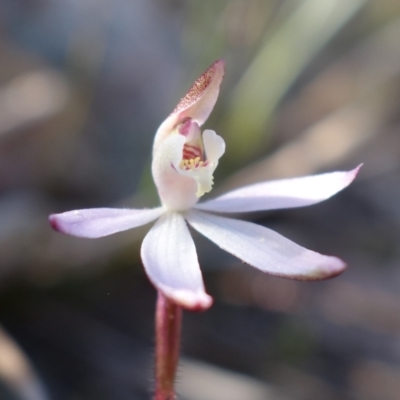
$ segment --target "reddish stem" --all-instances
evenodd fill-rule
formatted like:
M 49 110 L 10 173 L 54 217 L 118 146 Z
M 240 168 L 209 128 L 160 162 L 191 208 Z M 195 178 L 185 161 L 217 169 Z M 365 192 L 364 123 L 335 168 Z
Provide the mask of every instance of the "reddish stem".
M 156 310 L 156 350 L 155 371 L 156 387 L 154 400 L 172 400 L 176 399 L 174 387 L 176 371 L 179 357 L 180 338 L 182 318 L 182 309 L 177 305 L 167 298 L 159 291 L 158 296 Z

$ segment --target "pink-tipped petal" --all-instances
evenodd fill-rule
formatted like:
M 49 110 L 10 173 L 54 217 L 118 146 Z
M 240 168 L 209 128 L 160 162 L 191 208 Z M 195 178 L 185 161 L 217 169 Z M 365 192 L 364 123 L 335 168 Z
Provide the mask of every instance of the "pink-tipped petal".
M 164 295 L 183 307 L 192 310 L 204 310 L 210 307 L 212 303 L 212 298 L 205 291 L 196 251 L 194 243 L 184 219 L 179 213 L 169 212 L 161 217 L 151 229 L 144 239 L 141 250 L 141 256 L 147 275 L 156 288 L 161 291 Z
M 302 280 L 319 280 L 333 277 L 344 271 L 346 267 L 345 263 L 336 257 L 325 256 L 306 249 L 294 243 L 275 232 L 267 228 L 248 222 L 221 217 L 199 211 L 192 211 L 185 216 L 188 221 L 195 229 L 215 243 L 221 248 L 234 255 L 244 262 L 273 275 Z
M 222 212 L 245 212 L 267 210 L 301 207 L 318 203 L 329 198 L 349 185 L 355 178 L 361 166 L 361 165 L 351 171 L 347 172 L 336 172 L 304 177 L 272 181 L 255 184 L 234 190 L 216 198 L 197 205 L 196 208 L 207 211 Z
M 59 214 L 54 214 L 49 216 L 49 221 L 52 227 L 59 232 L 79 237 L 92 238 L 97 238 L 109 235 L 118 232 L 144 225 L 156 219 L 165 212 L 165 208 L 159 207 L 160 208 L 139 210 L 133 209 L 125 209 L 103 208 L 87 209 L 70 211 Z

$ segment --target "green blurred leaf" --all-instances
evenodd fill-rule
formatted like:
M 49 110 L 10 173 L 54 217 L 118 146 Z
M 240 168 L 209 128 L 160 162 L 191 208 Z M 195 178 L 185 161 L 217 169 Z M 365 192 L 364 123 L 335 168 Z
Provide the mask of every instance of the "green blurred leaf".
M 221 131 L 226 139 L 230 149 L 230 153 L 234 154 L 236 165 L 242 161 L 247 160 L 258 148 L 272 115 L 285 93 L 315 55 L 338 31 L 349 20 L 363 7 L 367 0 L 327 0 L 323 1 L 303 0 L 287 19 L 285 23 L 278 27 L 274 35 L 267 39 L 249 67 L 245 72 L 234 90 L 231 102 L 223 119 Z

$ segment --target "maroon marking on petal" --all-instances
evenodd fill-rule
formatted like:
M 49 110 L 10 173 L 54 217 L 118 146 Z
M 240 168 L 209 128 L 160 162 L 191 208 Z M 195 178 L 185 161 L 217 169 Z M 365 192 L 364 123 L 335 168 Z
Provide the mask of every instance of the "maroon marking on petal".
M 198 147 L 185 144 L 184 146 L 183 153 L 183 158 L 184 160 L 188 160 L 193 159 L 197 157 L 200 157 L 201 160 L 203 160 L 203 153 L 201 149 L 201 148 Z
M 185 136 L 186 136 L 189 134 L 191 126 L 192 126 L 192 121 L 188 116 L 188 118 L 183 121 L 182 121 L 181 125 L 179 129 L 179 133 Z
M 200 304 L 197 304 L 190 308 L 186 307 L 184 307 L 187 311 L 196 312 L 201 313 L 199 312 L 204 312 L 210 308 L 212 304 L 210 306 L 206 307 Z
M 56 215 L 54 214 L 53 214 L 48 217 L 48 219 L 50 224 L 53 229 L 59 232 L 61 232 Z
M 171 114 L 179 113 L 181 111 L 186 109 L 196 102 L 204 93 L 211 83 L 216 71 L 219 64 L 223 63 L 223 60 L 218 60 L 211 65 L 194 83 L 187 94 L 182 98 L 176 107 Z
M 211 297 L 211 301 L 209 305 L 204 305 L 203 303 L 199 302 L 196 303 L 189 307 L 190 306 L 185 305 L 181 305 L 182 307 L 188 311 L 195 312 L 203 312 L 207 310 L 211 307 L 213 303 L 213 299 Z

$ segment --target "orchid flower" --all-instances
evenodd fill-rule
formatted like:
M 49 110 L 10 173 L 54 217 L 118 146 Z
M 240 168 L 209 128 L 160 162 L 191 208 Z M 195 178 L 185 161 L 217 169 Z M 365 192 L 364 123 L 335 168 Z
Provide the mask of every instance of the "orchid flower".
M 250 265 L 264 272 L 283 277 L 302 280 L 316 280 L 329 278 L 340 274 L 346 267 L 345 263 L 336 257 L 322 255 L 304 248 L 263 226 L 248 222 L 217 215 L 215 213 L 238 213 L 308 206 L 326 200 L 349 185 L 357 174 L 359 167 L 349 172 L 336 172 L 304 177 L 264 182 L 236 189 L 221 196 L 198 204 L 199 198 L 212 189 L 214 172 L 225 149 L 225 141 L 212 130 L 201 131 L 201 127 L 209 116 L 216 102 L 224 72 L 224 62 L 219 60 L 209 67 L 196 81 L 171 114 L 160 126 L 155 136 L 153 149 L 152 172 L 162 206 L 152 209 L 127 209 L 99 208 L 78 210 L 51 215 L 49 219 L 53 229 L 63 233 L 84 238 L 97 238 L 157 221 L 142 241 L 141 256 L 147 275 L 156 288 L 168 298 L 177 304 L 188 309 L 205 309 L 211 306 L 213 300 L 205 291 L 194 242 L 188 228 L 187 223 L 220 247 Z

